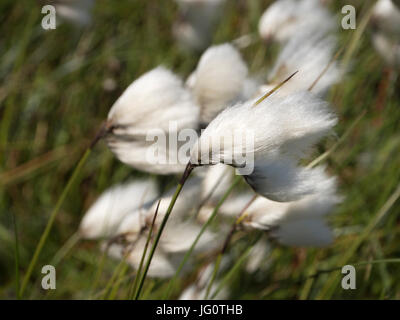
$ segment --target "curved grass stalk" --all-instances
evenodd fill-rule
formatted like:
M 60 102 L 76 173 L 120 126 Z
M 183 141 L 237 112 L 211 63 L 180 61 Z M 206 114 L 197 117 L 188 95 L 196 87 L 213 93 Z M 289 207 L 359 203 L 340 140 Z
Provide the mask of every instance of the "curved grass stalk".
M 57 252 L 54 256 L 50 263 L 50 264 L 54 266 L 58 265 L 61 261 L 70 251 L 81 239 L 79 232 L 74 232 L 64 244 Z
M 91 148 L 88 148 L 80 160 L 78 164 L 74 170 L 63 191 L 56 204 L 51 214 L 48 222 L 36 248 L 33 256 L 31 260 L 21 286 L 19 295 L 22 297 L 27 286 L 29 280 L 32 274 L 34 268 L 52 227 L 54 223 L 56 217 L 68 193 L 73 185 L 86 161 L 91 153 Z
M 145 268 L 142 276 L 141 276 L 137 291 L 135 296 L 135 300 L 139 299 L 141 291 L 149 269 L 150 265 L 152 259 L 163 231 L 170 215 L 178 197 L 184 185 L 191 173 L 194 168 L 194 166 L 189 162 L 185 170 L 172 198 L 166 213 L 163 219 L 155 239 L 148 258 L 146 262 Z
M 209 284 L 208 284 L 204 298 L 206 300 L 207 300 L 211 290 L 213 284 L 215 280 L 219 270 L 221 261 L 222 259 L 223 254 L 221 253 L 219 253 L 217 257 L 211 279 Z
M 199 233 L 189 249 L 185 254 L 185 255 L 177 269 L 176 273 L 170 281 L 165 293 L 162 299 L 168 299 L 174 287 L 174 284 L 182 269 L 185 264 L 189 258 L 200 238 L 207 228 L 211 223 L 214 219 L 220 208 L 224 202 L 228 197 L 232 191 L 241 180 L 241 176 L 237 176 L 229 188 L 217 204 L 212 213 L 207 221 L 202 227 Z
M 148 246 L 149 245 L 152 234 L 154 227 L 157 215 L 158 215 L 159 206 L 161 201 L 161 199 L 160 199 L 157 205 L 155 213 L 153 219 L 146 242 L 145 246 L 138 269 L 136 274 L 135 279 L 129 291 L 129 299 L 133 299 L 134 295 L 136 294 L 138 282 L 142 269 L 145 257 L 146 257 Z

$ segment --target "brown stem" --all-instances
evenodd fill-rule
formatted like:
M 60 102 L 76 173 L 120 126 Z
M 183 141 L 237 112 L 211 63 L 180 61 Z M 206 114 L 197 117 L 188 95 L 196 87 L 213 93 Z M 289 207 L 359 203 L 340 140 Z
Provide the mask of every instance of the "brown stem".
M 100 128 L 97 132 L 95 136 L 91 142 L 89 146 L 89 149 L 93 149 L 98 142 L 100 140 L 103 138 L 114 129 L 115 126 L 109 121 L 107 121 L 103 123 Z

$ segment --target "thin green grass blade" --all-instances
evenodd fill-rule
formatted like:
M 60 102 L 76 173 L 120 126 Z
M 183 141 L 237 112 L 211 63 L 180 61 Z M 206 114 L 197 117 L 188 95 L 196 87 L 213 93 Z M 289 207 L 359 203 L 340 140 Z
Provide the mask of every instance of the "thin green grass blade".
M 151 226 L 147 237 L 145 246 L 138 269 L 136 274 L 135 279 L 131 288 L 129 291 L 129 299 L 132 300 L 137 290 L 138 280 L 140 277 L 145 257 L 146 257 L 148 246 L 150 242 L 156 219 L 156 218 L 158 214 L 159 207 L 161 200 L 159 200 L 156 209 Z
M 156 236 L 147 261 L 145 267 L 143 274 L 141 277 L 135 297 L 135 300 L 138 300 L 148 271 L 150 266 L 150 264 L 156 249 L 162 233 L 168 220 L 173 208 L 185 182 L 194 168 L 189 162 L 178 185 L 172 198 L 166 213 L 163 219 L 157 234 Z
M 206 292 L 204 298 L 206 300 L 208 299 L 210 292 L 210 291 L 218 273 L 220 266 L 220 264 L 222 259 L 222 255 L 221 252 L 218 256 L 216 261 L 214 267 L 211 279 L 207 287 Z
M 36 248 L 33 256 L 31 260 L 26 273 L 23 280 L 20 291 L 20 295 L 22 298 L 34 268 L 36 265 L 38 258 L 50 232 L 53 225 L 56 217 L 68 193 L 73 185 L 90 154 L 92 150 L 88 148 L 80 160 L 64 189 L 55 206 L 50 216 L 49 220 Z

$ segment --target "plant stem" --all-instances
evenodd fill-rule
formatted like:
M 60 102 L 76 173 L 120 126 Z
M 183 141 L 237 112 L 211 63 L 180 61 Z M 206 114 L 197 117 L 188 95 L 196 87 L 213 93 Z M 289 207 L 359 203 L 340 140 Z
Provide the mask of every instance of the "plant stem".
M 174 276 L 169 283 L 165 293 L 163 299 L 168 299 L 173 289 L 174 283 L 179 275 L 183 267 L 189 258 L 194 249 L 194 248 L 202 235 L 213 220 L 218 212 L 219 209 L 235 187 L 241 180 L 241 176 L 237 176 L 229 188 L 224 195 L 217 204 L 208 220 L 202 227 L 199 233 L 189 249 L 186 253 L 176 272 Z
M 151 238 L 155 223 L 158 213 L 159 207 L 161 200 L 159 200 L 156 209 L 151 226 L 149 232 L 146 242 L 145 246 L 137 272 L 132 286 L 129 291 L 129 300 L 133 299 L 137 289 L 138 281 L 139 278 L 142 270 L 144 260 L 146 256 L 149 243 Z
M 182 189 L 190 174 L 195 167 L 189 162 L 185 170 L 172 198 L 166 213 L 163 219 L 153 244 L 147 260 L 143 274 L 140 280 L 138 289 L 135 296 L 135 300 L 139 299 L 142 288 L 150 266 L 151 261 L 155 252 L 163 230 L 164 229 L 170 215 L 178 197 Z

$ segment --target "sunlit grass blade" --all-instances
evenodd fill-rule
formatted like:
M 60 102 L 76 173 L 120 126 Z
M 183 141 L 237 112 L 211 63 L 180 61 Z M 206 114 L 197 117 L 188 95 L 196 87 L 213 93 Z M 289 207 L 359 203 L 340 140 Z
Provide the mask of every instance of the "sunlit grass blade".
M 338 58 L 343 51 L 344 50 L 344 46 L 342 46 L 332 58 L 327 65 L 318 76 L 311 85 L 308 89 L 308 91 L 312 91 L 319 81 L 323 76 L 329 69 L 332 65 Z
M 70 251 L 81 239 L 79 232 L 74 232 L 70 237 L 65 243 L 57 252 L 54 256 L 50 263 L 51 265 L 56 266 L 62 261 L 62 260 Z
M 254 106 L 256 106 L 262 102 L 263 101 L 270 96 L 280 88 L 286 83 L 294 76 L 299 72 L 297 71 L 296 71 L 280 83 L 277 85 L 272 89 L 265 94 L 254 103 Z

